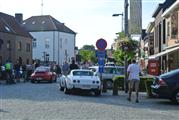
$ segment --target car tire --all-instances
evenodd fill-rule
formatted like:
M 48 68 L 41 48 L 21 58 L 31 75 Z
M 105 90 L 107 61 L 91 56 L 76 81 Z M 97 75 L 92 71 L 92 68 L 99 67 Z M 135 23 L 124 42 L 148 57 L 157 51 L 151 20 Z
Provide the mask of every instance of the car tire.
M 93 93 L 95 93 L 95 96 L 100 96 L 101 94 L 101 90 L 97 90 Z
M 64 87 L 61 87 L 60 85 L 60 91 L 64 91 Z
M 66 94 L 70 94 L 70 90 L 66 87 L 64 89 L 64 93 Z
M 33 80 L 31 80 L 31 83 L 35 83 L 35 81 Z
M 106 80 L 106 85 L 107 89 L 112 89 L 113 88 L 113 84 L 112 80 Z
M 179 89 L 177 89 L 174 93 L 171 99 L 172 103 L 177 104 L 179 103 Z

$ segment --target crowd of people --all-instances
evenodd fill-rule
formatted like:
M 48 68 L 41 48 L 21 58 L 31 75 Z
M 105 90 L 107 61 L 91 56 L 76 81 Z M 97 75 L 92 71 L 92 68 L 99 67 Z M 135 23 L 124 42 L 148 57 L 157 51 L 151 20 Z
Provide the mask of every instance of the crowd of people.
M 35 62 L 32 64 L 20 64 L 18 60 L 17 61 L 14 65 L 10 60 L 7 60 L 5 64 L 0 63 L 0 80 L 6 80 L 6 83 L 9 84 L 13 84 L 18 82 L 23 81 L 25 82 L 29 80 L 31 75 L 36 68 L 40 66 L 44 66 L 43 64 L 37 63 L 39 62 Z M 50 66 L 51 71 L 56 72 L 57 76 L 58 75 L 62 74 L 67 75 L 71 70 L 81 68 L 85 69 L 89 67 L 88 61 L 87 63 L 86 60 L 83 64 L 79 64 L 81 65 L 75 63 L 75 60 L 72 60 L 71 63 L 69 63 L 66 61 L 61 65 L 56 64 L 52 62 L 51 64 L 46 64 L 45 66 Z

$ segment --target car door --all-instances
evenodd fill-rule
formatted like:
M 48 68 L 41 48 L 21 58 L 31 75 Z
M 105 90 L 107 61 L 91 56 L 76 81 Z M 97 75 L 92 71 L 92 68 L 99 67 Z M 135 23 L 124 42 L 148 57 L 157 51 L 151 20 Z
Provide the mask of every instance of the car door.
M 116 75 L 116 71 L 115 67 L 104 67 L 103 79 L 111 79 Z

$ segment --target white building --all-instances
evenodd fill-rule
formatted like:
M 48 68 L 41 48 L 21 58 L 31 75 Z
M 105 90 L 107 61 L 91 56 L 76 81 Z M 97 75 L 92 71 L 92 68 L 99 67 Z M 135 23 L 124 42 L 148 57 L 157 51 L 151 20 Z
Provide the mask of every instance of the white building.
M 33 59 L 35 60 L 37 59 L 43 61 L 54 61 L 59 64 L 62 64 L 65 60 L 70 61 L 72 57 L 75 57 L 75 43 L 76 33 L 67 27 L 62 23 L 57 20 L 51 16 L 49 15 L 45 15 L 41 16 L 33 16 L 23 21 L 23 24 L 22 24 L 33 37 L 34 38 L 33 43 Z

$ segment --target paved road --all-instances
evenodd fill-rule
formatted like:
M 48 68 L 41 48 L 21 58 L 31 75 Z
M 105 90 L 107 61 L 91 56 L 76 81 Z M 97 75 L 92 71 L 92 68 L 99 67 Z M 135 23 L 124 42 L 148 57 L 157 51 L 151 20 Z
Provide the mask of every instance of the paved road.
M 13 85 L 6 85 L 0 84 L 0 120 L 179 120 L 179 106 L 170 104 L 169 100 L 147 99 L 145 93 L 140 93 L 140 99 L 139 103 L 135 103 L 134 100 L 131 103 L 126 100 L 127 96 L 124 92 L 120 92 L 118 96 L 112 96 L 112 92 L 110 91 L 107 92 L 98 97 L 90 95 L 66 95 L 62 92 L 58 90 L 56 83 L 49 84 L 49 83 L 32 84 L 30 83 L 20 83 Z

